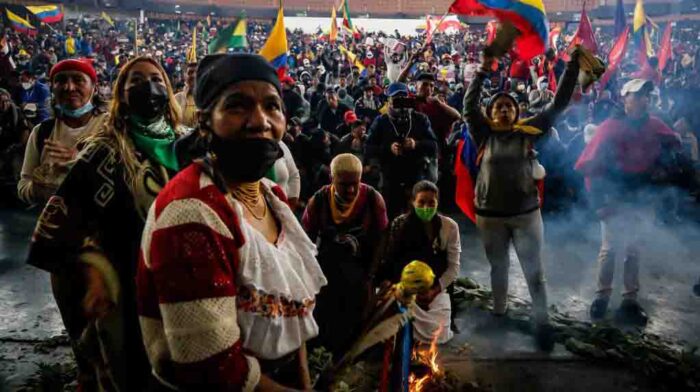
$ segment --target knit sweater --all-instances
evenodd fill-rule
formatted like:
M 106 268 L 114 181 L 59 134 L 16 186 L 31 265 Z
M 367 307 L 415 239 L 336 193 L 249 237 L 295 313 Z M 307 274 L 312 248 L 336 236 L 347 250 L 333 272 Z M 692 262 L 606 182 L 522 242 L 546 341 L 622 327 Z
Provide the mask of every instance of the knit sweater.
M 261 373 L 258 358 L 271 359 L 289 354 L 318 333 L 312 314 L 316 294 L 326 282 L 314 257 L 315 247 L 301 231 L 284 201 L 283 191 L 265 179 L 263 189 L 271 211 L 279 219 L 281 228 L 277 244 L 270 245 L 245 222 L 240 219 L 242 212 L 240 205 L 220 191 L 201 164 L 193 164 L 184 170 L 163 189 L 150 210 L 143 236 L 137 279 L 137 298 L 142 334 L 154 374 L 162 384 L 181 390 L 254 390 L 259 381 Z M 278 286 L 273 288 L 269 278 L 282 277 Z

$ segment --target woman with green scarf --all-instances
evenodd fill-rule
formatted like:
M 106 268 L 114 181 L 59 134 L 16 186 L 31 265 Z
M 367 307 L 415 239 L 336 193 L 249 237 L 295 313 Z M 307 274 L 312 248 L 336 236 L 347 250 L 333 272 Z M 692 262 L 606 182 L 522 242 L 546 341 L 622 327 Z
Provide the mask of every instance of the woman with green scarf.
M 160 65 L 149 57 L 137 57 L 123 67 L 116 81 L 109 119 L 103 127 L 85 141 L 77 160 L 56 194 L 50 198 L 39 220 L 28 257 L 28 263 L 54 274 L 67 274 L 76 284 L 68 302 L 70 315 L 65 324 L 76 341 L 77 349 L 90 359 L 91 372 L 80 376 L 81 387 L 85 390 L 112 389 L 133 391 L 142 390 L 150 378 L 150 368 L 140 334 L 137 314 L 134 283 L 142 231 L 149 207 L 160 190 L 173 175 L 187 163 L 191 137 L 184 137 L 179 124 L 177 107 L 168 77 Z
M 446 343 L 453 337 L 450 300 L 446 290 L 459 275 L 461 247 L 458 225 L 453 219 L 438 213 L 439 190 L 433 182 L 423 180 L 415 184 L 412 190 L 412 210 L 394 219 L 391 225 L 383 262 L 383 285 L 399 282 L 403 268 L 415 259 L 424 262 L 432 268 L 437 279 L 429 292 L 417 298 L 418 307 L 415 308 L 413 325 L 415 338 L 420 342 L 429 343 L 435 338 L 438 344 Z

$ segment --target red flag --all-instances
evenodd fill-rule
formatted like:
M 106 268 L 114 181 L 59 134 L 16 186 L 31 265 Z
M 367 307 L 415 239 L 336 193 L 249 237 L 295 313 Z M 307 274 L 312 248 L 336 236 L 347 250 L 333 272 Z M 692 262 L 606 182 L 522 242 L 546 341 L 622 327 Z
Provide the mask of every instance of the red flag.
M 567 53 L 571 51 L 575 45 L 579 44 L 595 54 L 597 53 L 597 45 L 592 27 L 585 8 L 585 3 L 582 11 L 581 18 L 577 31 L 574 36 L 567 50 Z
M 457 146 L 456 158 L 454 167 L 456 180 L 455 193 L 455 203 L 460 209 L 472 222 L 476 223 L 476 219 L 474 203 L 474 199 L 475 195 L 474 190 L 474 180 L 470 172 L 461 159 L 463 150 L 465 146 L 465 140 L 459 140 Z
M 430 16 L 426 14 L 426 45 L 431 43 L 432 39 L 433 32 L 433 28 Z
M 600 91 L 603 91 L 607 83 L 621 61 L 624 57 L 628 40 L 630 26 L 628 25 L 617 39 L 610 52 L 608 58 L 608 68 L 602 77 L 599 83 L 599 87 Z
M 494 39 L 496 35 L 498 25 L 498 21 L 492 20 L 487 23 L 486 27 L 487 37 L 487 45 L 491 44 L 491 43 Z
M 671 38 L 672 34 L 672 28 L 673 22 L 669 22 L 665 28 L 658 56 L 658 60 L 659 72 L 663 72 L 665 67 L 672 56 Z
M 549 38 L 549 46 L 556 52 L 558 51 L 557 47 L 557 43 L 561 34 L 561 27 L 557 26 L 550 29 Z
M 556 74 L 554 70 L 554 65 L 559 57 L 555 57 L 552 61 L 548 63 L 548 75 L 547 73 L 548 78 L 549 86 L 548 86 L 551 91 L 556 91 L 557 89 L 557 83 Z

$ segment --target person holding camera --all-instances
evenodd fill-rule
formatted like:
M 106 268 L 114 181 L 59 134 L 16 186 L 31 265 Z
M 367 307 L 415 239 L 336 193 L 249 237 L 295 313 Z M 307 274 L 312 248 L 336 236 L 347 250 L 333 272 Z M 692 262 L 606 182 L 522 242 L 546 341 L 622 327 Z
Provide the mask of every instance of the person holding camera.
M 394 82 L 387 89 L 387 95 L 389 99 L 389 112 L 377 118 L 371 126 L 368 135 L 365 158 L 371 165 L 378 165 L 381 170 L 383 183 L 382 190 L 386 201 L 388 213 L 390 220 L 399 215 L 406 209 L 410 191 L 415 183 L 424 179 L 431 179 L 430 162 L 434 162 L 437 158 L 438 143 L 427 116 L 414 110 L 417 103 L 415 98 L 409 98 L 408 87 L 404 83 Z

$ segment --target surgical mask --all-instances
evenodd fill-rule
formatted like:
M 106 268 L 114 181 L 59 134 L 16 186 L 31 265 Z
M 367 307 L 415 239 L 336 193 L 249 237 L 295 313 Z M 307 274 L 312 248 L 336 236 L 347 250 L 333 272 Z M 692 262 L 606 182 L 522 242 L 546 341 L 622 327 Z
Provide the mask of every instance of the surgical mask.
M 25 82 L 21 83 L 21 85 L 24 90 L 27 90 L 32 88 L 34 84 L 33 82 Z
M 127 91 L 129 102 L 129 108 L 132 113 L 144 119 L 152 119 L 163 115 L 166 109 L 168 102 L 168 95 L 166 87 L 161 84 L 150 81 L 146 81 L 132 87 Z
M 90 112 L 94 109 L 94 106 L 90 99 L 86 104 L 79 108 L 75 109 L 71 109 L 64 105 L 57 105 L 55 108 L 58 113 L 62 116 L 70 118 L 79 118 Z
M 428 207 L 422 208 L 418 207 L 414 207 L 415 212 L 419 219 L 424 222 L 428 222 L 432 221 L 432 220 L 437 213 L 437 207 Z
M 224 139 L 212 133 L 212 137 L 209 149 L 215 158 L 216 166 L 227 180 L 238 182 L 251 182 L 260 180 L 270 169 L 278 159 L 282 157 L 283 153 L 278 141 L 258 138 L 237 140 Z

